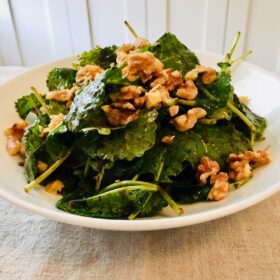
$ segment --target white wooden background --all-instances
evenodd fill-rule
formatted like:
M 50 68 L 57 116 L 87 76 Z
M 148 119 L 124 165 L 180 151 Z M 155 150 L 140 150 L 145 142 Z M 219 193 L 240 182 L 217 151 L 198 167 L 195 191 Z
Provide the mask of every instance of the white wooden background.
M 274 0 L 0 0 L 0 65 L 16 65 L 31 66 L 52 60 L 80 53 L 97 45 L 121 44 L 132 39 L 123 23 L 126 18 L 135 28 L 139 34 L 154 41 L 166 31 L 173 32 L 192 49 L 223 53 L 228 50 L 237 31 L 242 31 L 242 37 L 237 54 L 249 49 L 253 49 L 254 53 L 247 59 L 274 72 L 280 73 L 280 0 Z

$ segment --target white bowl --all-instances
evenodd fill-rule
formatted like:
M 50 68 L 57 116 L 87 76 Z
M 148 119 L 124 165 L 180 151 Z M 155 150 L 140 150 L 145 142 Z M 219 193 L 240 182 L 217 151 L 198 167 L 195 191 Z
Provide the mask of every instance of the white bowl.
M 26 183 L 22 167 L 18 166 L 16 158 L 9 157 L 5 149 L 5 138 L 2 132 L 0 134 L 0 196 L 18 206 L 40 215 L 59 221 L 71 224 L 95 228 L 111 230 L 125 230 L 134 231 L 155 230 L 180 227 L 199 223 L 215 219 L 232 214 L 255 204 L 269 197 L 280 189 L 280 121 L 280 79 L 274 75 L 254 65 L 245 62 L 241 62 L 232 68 L 234 83 L 236 94 L 250 96 L 250 106 L 255 112 L 267 118 L 268 122 L 268 127 L 265 134 L 266 140 L 258 144 L 255 149 L 268 147 L 273 157 L 273 162 L 256 170 L 252 179 L 240 189 L 231 191 L 227 199 L 219 202 L 203 202 L 183 206 L 185 214 L 177 218 L 169 208 L 164 209 L 160 215 L 155 217 L 132 220 L 112 220 L 82 217 L 70 214 L 57 209 L 54 203 L 60 198 L 46 192 L 43 188 L 39 187 L 27 193 L 22 190 Z M 71 57 L 39 66 L 22 74 L 0 86 L 0 131 L 2 131 L 19 119 L 13 106 L 16 99 L 30 92 L 30 85 L 36 86 L 43 93 L 46 89 L 45 82 L 48 72 L 55 67 L 68 67 L 76 58 Z M 223 56 L 202 52 L 197 52 L 201 64 L 215 67 L 217 62 L 223 60 Z

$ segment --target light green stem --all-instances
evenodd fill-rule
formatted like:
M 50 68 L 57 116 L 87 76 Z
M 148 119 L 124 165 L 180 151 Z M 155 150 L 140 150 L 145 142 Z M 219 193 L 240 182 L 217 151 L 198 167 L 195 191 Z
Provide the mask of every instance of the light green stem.
M 38 177 L 27 185 L 24 189 L 25 192 L 27 192 L 31 190 L 33 188 L 37 186 L 51 174 L 68 158 L 71 154 L 73 150 L 73 146 L 72 148 L 68 150 L 64 156 L 58 160 L 52 165 L 43 173 Z
M 242 180 L 240 180 L 236 182 L 232 183 L 229 184 L 229 189 L 235 189 L 239 188 L 250 180 L 253 176 L 253 172 L 251 172 L 250 176 Z
M 147 204 L 151 198 L 152 197 L 152 193 L 149 193 L 149 195 L 145 202 L 143 204 L 141 208 L 135 212 L 129 215 L 128 218 L 130 220 L 135 219 L 138 215 L 144 208 Z
M 241 33 L 239 32 L 238 32 L 236 37 L 230 50 L 229 53 L 226 54 L 226 62 L 231 63 L 231 59 L 232 55 L 233 54 L 235 50 L 237 45 L 240 38 Z
M 228 101 L 227 106 L 233 113 L 234 113 L 249 127 L 252 132 L 256 132 L 256 129 L 252 122 L 238 109 L 233 105 L 229 102 Z
M 32 86 L 31 89 L 34 94 L 41 104 L 45 111 L 48 115 L 49 116 L 51 116 L 51 114 L 48 108 L 48 107 L 44 101 L 42 97 L 35 87 Z
M 248 51 L 237 58 L 231 62 L 231 66 L 232 65 L 237 62 L 243 59 L 249 55 L 252 54 L 252 50 L 250 50 Z
M 164 162 L 160 162 L 160 165 L 156 176 L 155 179 L 156 183 L 158 181 L 162 172 L 164 166 Z
M 191 101 L 187 100 L 178 99 L 177 103 L 181 105 L 184 105 L 192 107 L 196 105 L 196 102 L 195 101 Z
M 139 37 L 133 28 L 128 22 L 128 21 L 125 20 L 124 23 L 129 30 L 136 39 Z
M 214 125 L 218 122 L 217 121 L 216 119 L 201 119 L 197 122 L 208 125 Z

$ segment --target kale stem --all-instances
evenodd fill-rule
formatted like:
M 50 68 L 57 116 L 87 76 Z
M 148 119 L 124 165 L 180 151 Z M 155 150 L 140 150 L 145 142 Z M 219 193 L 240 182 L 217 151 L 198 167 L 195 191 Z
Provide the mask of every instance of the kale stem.
M 30 98 L 30 102 L 31 102 L 38 116 L 41 116 L 41 113 L 38 107 L 34 101 L 32 97 L 28 97 Z
M 135 219 L 138 214 L 142 211 L 147 204 L 151 198 L 152 197 L 152 193 L 149 193 L 149 195 L 145 202 L 143 203 L 142 207 L 133 213 L 128 216 L 129 221 L 130 220 Z
M 125 20 L 124 23 L 129 30 L 136 39 L 139 37 L 133 28 L 128 22 L 128 21 Z
M 48 108 L 48 107 L 44 101 L 42 97 L 39 93 L 36 88 L 32 86 L 31 89 L 34 94 L 37 98 L 48 115 L 49 116 L 51 116 L 51 114 Z
M 241 119 L 250 129 L 253 133 L 256 132 L 256 129 L 252 122 L 238 109 L 233 105 L 229 102 L 227 103 L 227 107 Z
M 192 107 L 196 105 L 196 102 L 195 101 L 191 101 L 187 100 L 178 99 L 178 104 L 182 105 L 191 106 Z
M 237 58 L 231 62 L 231 66 L 232 65 L 237 62 L 243 59 L 249 55 L 252 54 L 252 50 L 250 50 L 248 51 Z
M 231 65 L 231 60 L 232 54 L 233 54 L 235 50 L 237 45 L 240 38 L 241 33 L 239 31 L 236 36 L 232 46 L 229 52 L 229 53 L 226 54 L 226 62 L 230 63 Z
M 216 119 L 200 119 L 199 122 L 200 123 L 208 125 L 214 125 L 218 122 L 217 121 Z
M 84 171 L 84 178 L 87 178 L 88 176 L 90 164 L 90 158 L 88 158 L 86 162 L 85 168 Z
M 230 183 L 229 185 L 229 189 L 236 189 L 240 187 L 246 183 L 253 177 L 253 173 L 251 173 L 250 176 L 244 179 L 237 181 L 233 183 Z
M 135 176 L 131 179 L 134 181 L 134 180 L 137 181 L 137 179 L 138 179 L 140 175 L 138 174 L 134 175 Z
M 166 202 L 167 202 L 176 213 L 178 215 L 180 215 L 184 213 L 183 209 L 164 191 L 160 186 L 158 186 L 158 190 L 161 195 Z
M 145 186 L 149 188 L 150 186 L 153 190 L 156 185 L 157 187 L 157 185 L 150 183 L 142 181 L 130 180 L 125 180 L 123 181 L 117 182 L 110 185 L 109 185 L 100 191 L 100 193 L 106 192 L 111 190 L 116 189 L 120 187 L 127 186 L 131 186 L 140 185 Z
M 27 185 L 24 189 L 25 192 L 27 192 L 31 190 L 33 188 L 37 186 L 51 174 L 68 158 L 71 154 L 73 150 L 73 147 L 69 149 L 63 157 L 58 160 L 52 165 L 43 173 L 38 177 Z
M 206 88 L 202 87 L 202 92 L 209 98 L 216 101 L 219 101 L 219 99 L 212 95 Z
M 100 188 L 101 184 L 104 174 L 104 167 L 103 167 L 101 172 L 98 173 L 96 180 L 95 190 L 98 192 L 99 188 Z
M 158 181 L 162 172 L 164 166 L 164 162 L 162 162 L 164 161 L 160 162 L 160 165 L 156 176 L 155 179 L 156 183 Z

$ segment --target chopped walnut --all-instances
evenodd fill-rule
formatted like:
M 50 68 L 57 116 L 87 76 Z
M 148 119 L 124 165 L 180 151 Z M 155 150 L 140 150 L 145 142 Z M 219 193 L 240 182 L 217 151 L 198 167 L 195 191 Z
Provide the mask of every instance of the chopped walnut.
M 118 65 L 122 64 L 122 63 L 126 62 L 128 53 L 132 50 L 134 49 L 134 45 L 132 44 L 125 44 L 123 45 L 116 50 L 116 54 L 117 56 L 116 61 Z
M 86 66 L 78 71 L 76 75 L 76 80 L 77 84 L 81 85 L 82 84 L 86 84 L 91 81 L 95 80 L 95 79 L 97 76 L 98 75 L 104 71 L 102 68 L 96 65 L 86 65 Z
M 247 106 L 249 102 L 249 97 L 247 96 L 239 96 L 239 101 L 243 104 Z
M 46 137 L 50 131 L 56 127 L 61 123 L 62 123 L 64 116 L 62 113 L 57 114 L 59 115 L 55 115 L 51 116 L 51 120 L 48 126 L 49 127 L 44 128 L 41 133 L 41 137 Z
M 141 37 L 137 37 L 136 39 L 135 46 L 136 49 L 139 49 L 150 45 L 150 42 L 146 39 Z
M 138 97 L 142 94 L 141 93 L 145 91 L 143 87 L 139 86 L 129 85 L 131 86 L 126 86 L 122 88 L 121 87 L 121 91 L 118 97 L 119 100 L 130 100 Z
M 150 90 L 151 91 L 145 93 L 146 99 L 146 109 L 150 110 L 154 108 L 160 108 L 162 104 L 167 104 L 170 99 L 169 93 L 165 87 L 159 85 L 154 88 Z
M 55 195 L 59 193 L 60 193 L 64 186 L 63 182 L 59 180 L 54 180 L 56 181 L 53 181 L 49 183 L 45 186 L 45 190 L 50 193 Z
M 172 91 L 173 90 L 183 82 L 182 75 L 178 70 L 173 71 L 172 69 L 164 69 L 158 74 L 156 79 L 152 82 L 150 86 L 153 87 L 160 85 L 164 86 L 168 91 Z
M 140 108 L 143 106 L 144 106 L 144 105 L 146 101 L 146 96 L 140 96 L 142 97 L 137 97 L 133 100 L 134 102 L 135 107 Z
M 186 82 L 188 80 L 193 80 L 193 81 L 197 79 L 198 75 L 198 72 L 194 69 L 186 73 L 185 78 Z
M 7 137 L 6 148 L 7 151 L 10 156 L 13 156 L 19 153 L 22 154 L 24 154 L 24 148 L 22 144 L 22 138 L 26 128 L 27 128 L 28 125 L 27 122 L 23 121 L 19 121 L 18 123 L 13 124 L 13 126 L 9 128 L 7 128 L 4 132 L 5 136 Z
M 190 129 L 194 127 L 198 119 L 203 118 L 205 117 L 207 113 L 204 109 L 198 107 L 190 109 L 186 114 L 185 114 L 178 116 L 169 122 L 174 125 L 177 130 L 181 132 L 185 132 Z
M 247 178 L 251 175 L 252 169 L 250 163 L 256 166 L 258 166 L 266 164 L 272 161 L 271 156 L 268 151 L 264 150 L 261 151 L 254 152 L 252 151 L 245 151 L 244 153 L 238 154 L 239 155 L 233 153 L 229 155 L 228 161 L 229 163 L 229 174 L 230 178 L 236 181 L 238 181 Z
M 52 91 L 47 94 L 46 98 L 49 99 L 55 100 L 59 102 L 65 102 L 70 100 L 73 99 L 76 92 L 78 88 L 77 86 L 74 86 L 70 89 L 64 89 Z
M 169 135 L 167 135 L 162 138 L 162 143 L 168 144 L 172 144 L 175 137 L 176 136 Z
M 208 199 L 218 201 L 223 199 L 227 196 L 229 188 L 228 177 L 227 173 L 221 172 L 216 175 L 212 175 L 211 177 L 210 184 L 214 184 L 210 191 L 208 195 Z
M 212 68 L 203 66 L 201 65 L 196 65 L 195 69 L 192 70 L 188 72 L 185 76 L 185 80 L 193 80 L 197 79 L 198 75 L 198 74 L 202 74 L 201 79 L 201 81 L 205 84 L 210 84 L 216 80 L 217 76 L 216 70 Z
M 38 161 L 37 164 L 37 169 L 39 173 L 43 173 L 48 167 L 48 164 L 41 161 Z
M 169 115 L 172 117 L 177 115 L 179 111 L 179 108 L 181 108 L 177 105 L 172 105 L 172 106 L 168 108 Z
M 197 168 L 197 176 L 201 184 L 206 184 L 207 182 L 207 180 L 210 176 L 215 175 L 220 171 L 220 167 L 218 162 L 216 161 L 210 160 L 209 157 L 208 157 L 205 156 L 200 159 L 200 163 Z
M 177 90 L 176 95 L 177 96 L 184 99 L 189 100 L 193 100 L 197 97 L 198 93 L 198 90 L 196 86 L 192 80 L 187 80 L 183 86 L 182 86 Z
M 112 103 L 111 106 L 114 108 L 122 109 L 126 110 L 124 109 L 132 110 L 136 110 L 134 106 L 129 102 L 114 102 L 116 103 Z
M 105 105 L 101 107 L 104 112 L 106 113 L 108 121 L 112 126 L 121 126 L 126 125 L 131 122 L 135 120 L 139 117 L 139 111 L 125 110 L 115 109 L 110 107 L 112 106 L 109 105 Z
M 127 66 L 122 69 L 122 74 L 126 76 L 129 81 L 133 81 L 139 76 L 144 83 L 160 72 L 161 72 L 163 68 L 163 64 L 155 57 L 153 53 L 149 52 L 140 53 L 136 52 L 134 53 L 129 53 L 127 56 Z

